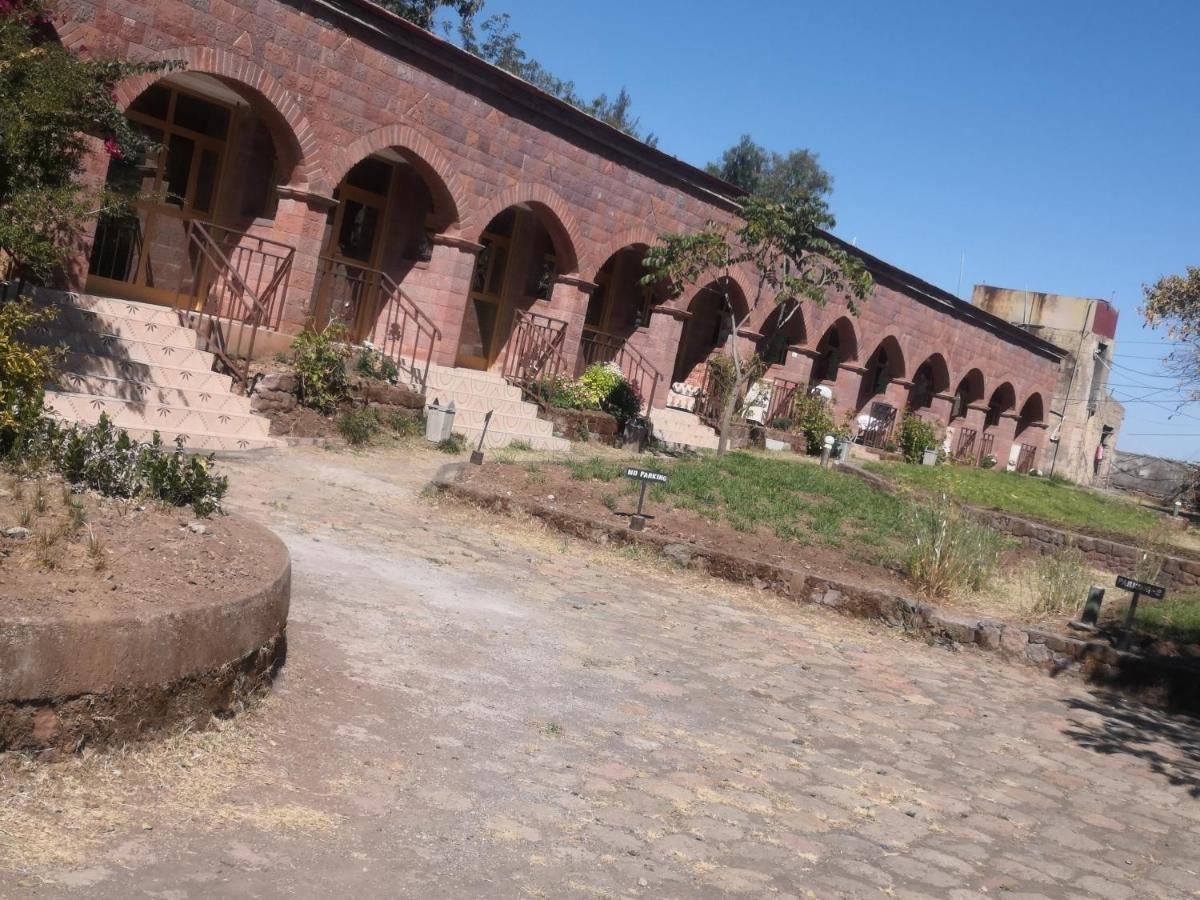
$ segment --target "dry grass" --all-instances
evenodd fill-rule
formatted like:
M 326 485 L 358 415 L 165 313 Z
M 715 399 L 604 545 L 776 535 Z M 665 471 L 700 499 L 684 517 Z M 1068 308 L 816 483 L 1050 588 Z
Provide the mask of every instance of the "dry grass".
M 273 744 L 265 729 L 270 697 L 232 722 L 214 721 L 211 730 L 181 732 L 154 742 L 47 763 L 13 755 L 0 758 L 0 872 L 30 873 L 49 866 L 74 866 L 86 862 L 118 832 L 141 829 L 167 830 L 199 821 L 211 828 L 243 825 L 268 831 L 324 832 L 337 827 L 338 817 L 292 802 L 276 805 L 238 804 L 231 798 L 249 786 L 271 785 L 274 777 L 268 765 Z

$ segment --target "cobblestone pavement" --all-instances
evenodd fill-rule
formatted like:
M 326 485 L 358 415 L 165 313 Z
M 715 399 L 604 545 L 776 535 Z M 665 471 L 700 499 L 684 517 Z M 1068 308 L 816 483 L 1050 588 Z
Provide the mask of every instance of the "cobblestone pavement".
M 784 603 L 629 557 L 565 541 L 525 524 L 432 504 L 416 495 L 441 459 L 303 451 L 232 462 L 234 505 L 276 527 L 294 553 L 294 592 L 289 662 L 274 698 L 224 732 L 251 727 L 264 757 L 213 787 L 198 769 L 129 764 L 118 800 L 99 791 L 85 825 L 62 837 L 93 848 L 83 858 L 0 873 L 0 895 L 107 898 L 394 897 L 833 897 L 1182 898 L 1200 895 L 1200 727 L 1091 694 L 1079 681 L 1056 681 L 970 652 L 952 652 L 895 637 L 884 629 Z

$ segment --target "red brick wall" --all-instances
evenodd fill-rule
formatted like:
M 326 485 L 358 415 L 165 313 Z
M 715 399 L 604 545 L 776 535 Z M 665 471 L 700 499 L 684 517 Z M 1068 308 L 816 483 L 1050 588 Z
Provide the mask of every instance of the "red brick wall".
M 274 136 L 286 186 L 273 223 L 255 222 L 254 230 L 297 247 L 295 272 L 284 318 L 286 327 L 299 328 L 310 298 L 330 195 L 347 170 L 363 157 L 388 147 L 400 148 L 426 179 L 437 210 L 434 258 L 406 274 L 404 287 L 434 318 L 442 332 L 439 361 L 453 362 L 476 241 L 492 217 L 513 203 L 529 203 L 554 237 L 561 273 L 583 282 L 558 286 L 544 312 L 558 310 L 576 326 L 586 304 L 587 284 L 611 255 L 629 244 L 653 242 L 658 233 L 698 228 L 710 219 L 728 221 L 736 207 L 718 196 L 721 186 L 705 175 L 588 120 L 499 73 L 485 71 L 454 48 L 400 22 L 350 5 L 359 23 L 302 0 L 61 0 L 56 23 L 64 44 L 134 59 L 183 59 L 189 71 L 210 73 L 241 94 Z M 907 378 L 934 351 L 945 355 L 954 386 L 970 366 L 983 369 L 989 391 L 1002 380 L 1013 381 L 1020 406 L 1032 392 L 1044 392 L 1047 409 L 1058 370 L 1053 359 L 1020 346 L 1014 339 L 881 285 L 854 322 L 862 363 L 889 334 L 900 342 Z M 669 381 L 684 313 L 663 311 L 633 337 Z M 809 347 L 814 345 L 845 306 L 835 302 L 805 311 Z M 119 97 L 127 104 L 154 79 L 147 75 L 122 86 Z M 760 327 L 770 308 L 756 310 L 749 330 Z M 670 305 L 685 311 L 690 298 L 681 298 Z M 99 161 L 88 169 L 94 179 L 104 168 Z M 739 277 L 745 295 L 751 295 L 750 279 Z

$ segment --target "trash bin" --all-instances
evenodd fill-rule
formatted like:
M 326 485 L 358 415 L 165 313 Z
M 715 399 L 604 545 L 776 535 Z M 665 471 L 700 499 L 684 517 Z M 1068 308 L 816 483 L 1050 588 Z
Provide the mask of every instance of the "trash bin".
M 839 440 L 835 446 L 834 457 L 837 461 L 843 463 L 848 461 L 850 453 L 851 442 L 848 440 Z
M 442 406 L 439 399 L 435 398 L 426 408 L 426 439 L 433 443 L 440 443 L 450 437 L 455 416 L 455 407 L 452 400 L 447 406 Z
M 928 448 L 923 451 L 922 464 L 926 466 L 933 466 L 937 464 L 938 458 L 938 452 L 936 448 Z

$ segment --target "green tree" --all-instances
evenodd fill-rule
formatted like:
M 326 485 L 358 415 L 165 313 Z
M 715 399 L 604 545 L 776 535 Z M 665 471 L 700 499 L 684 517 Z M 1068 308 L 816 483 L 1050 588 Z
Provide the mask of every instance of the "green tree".
M 631 115 L 632 98 L 624 87 L 612 100 L 604 93 L 589 102 L 580 96 L 573 81 L 563 79 L 555 75 L 530 56 L 520 43 L 520 34 L 512 29 L 511 17 L 507 12 L 490 16 L 481 22 L 477 31 L 473 17 L 463 16 L 457 29 L 460 43 L 463 48 L 490 63 L 522 79 L 622 131 L 652 146 L 657 146 L 657 136 L 642 132 L 639 118 Z
M 781 202 L 799 194 L 815 197 L 827 196 L 832 189 L 833 180 L 831 175 L 823 169 L 816 154 L 806 149 L 798 149 L 784 155 L 766 149 L 754 141 L 750 135 L 743 135 L 736 144 L 725 151 L 720 161 L 707 164 L 706 171 L 740 187 L 748 193 L 759 195 Z
M 1196 387 L 1200 386 L 1200 267 L 1188 266 L 1184 275 L 1165 275 L 1153 284 L 1143 285 L 1144 301 L 1141 310 L 1147 324 L 1153 327 L 1166 326 L 1169 339 L 1176 345 L 1165 361 L 1168 370 L 1179 377 L 1182 382 Z
M 782 306 L 778 328 L 784 328 L 805 301 L 823 305 L 829 293 L 844 298 L 853 314 L 868 295 L 874 282 L 860 260 L 831 239 L 827 231 L 836 225 L 826 203 L 818 197 L 800 193 L 784 201 L 751 195 L 744 205 L 739 219 L 729 223 L 711 222 L 696 232 L 662 235 L 645 255 L 643 285 L 665 284 L 671 296 L 679 296 L 687 290 L 712 284 L 722 297 L 722 315 L 728 317 L 728 391 L 723 391 L 718 454 L 727 450 L 734 413 L 756 371 L 755 361 L 740 350 L 736 332 L 764 302 Z M 750 312 L 739 322 L 733 298 L 732 274 L 738 269 L 753 277 L 754 294 L 747 298 Z
M 438 14 L 443 8 L 447 8 L 452 14 L 459 16 L 464 23 L 469 23 L 483 7 L 483 0 L 375 0 L 384 8 L 402 17 L 427 30 L 433 30 Z
M 118 158 L 145 148 L 146 141 L 130 125 L 115 101 L 114 85 L 131 74 L 162 69 L 164 64 L 143 65 L 89 57 L 63 48 L 55 38 L 40 2 L 0 0 L 0 248 L 17 262 L 22 275 L 43 280 L 63 262 L 80 225 L 110 198 L 90 193 L 76 181 L 91 138 L 102 139 L 109 154 Z

